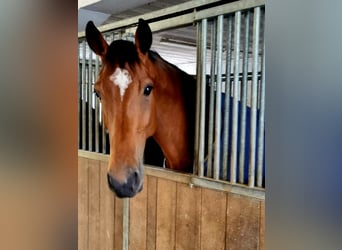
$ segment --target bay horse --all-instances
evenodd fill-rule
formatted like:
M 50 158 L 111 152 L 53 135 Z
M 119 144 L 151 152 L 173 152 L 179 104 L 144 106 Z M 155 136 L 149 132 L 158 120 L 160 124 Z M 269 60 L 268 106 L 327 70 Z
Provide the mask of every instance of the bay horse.
M 140 18 L 135 35 L 135 43 L 124 40 L 115 40 L 109 46 L 92 21 L 88 22 L 86 28 L 86 39 L 91 49 L 101 58 L 102 66 L 97 81 L 94 86 L 94 91 L 101 100 L 104 124 L 109 134 L 110 148 L 110 153 L 107 177 L 109 187 L 119 198 L 132 197 L 142 190 L 144 173 L 143 158 L 146 140 L 151 137 L 158 143 L 164 155 L 166 167 L 175 170 L 191 172 L 193 164 L 196 91 L 196 83 L 195 79 L 178 68 L 164 60 L 155 52 L 151 50 L 152 40 L 152 32 L 147 22 Z

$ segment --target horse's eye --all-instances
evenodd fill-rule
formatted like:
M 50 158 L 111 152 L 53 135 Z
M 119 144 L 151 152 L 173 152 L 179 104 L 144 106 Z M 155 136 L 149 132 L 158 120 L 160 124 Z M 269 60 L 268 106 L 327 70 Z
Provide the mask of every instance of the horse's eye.
M 96 96 L 101 100 L 101 98 L 98 92 L 96 91 L 94 91 Z
M 153 87 L 149 85 L 145 87 L 143 95 L 144 94 L 145 96 L 149 96 L 153 88 Z

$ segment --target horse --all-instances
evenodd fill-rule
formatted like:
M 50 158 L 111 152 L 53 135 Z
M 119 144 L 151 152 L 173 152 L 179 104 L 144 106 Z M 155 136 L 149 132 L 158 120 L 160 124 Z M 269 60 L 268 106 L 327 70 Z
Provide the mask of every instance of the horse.
M 103 114 L 104 124 L 109 134 L 110 152 L 107 175 L 108 186 L 119 198 L 132 197 L 142 190 L 143 186 L 144 167 L 143 162 L 146 140 L 153 138 L 160 148 L 165 158 L 165 166 L 170 169 L 186 172 L 192 172 L 194 149 L 195 113 L 196 95 L 196 83 L 195 79 L 174 65 L 166 61 L 157 53 L 151 50 L 152 40 L 152 33 L 147 21 L 139 19 L 135 35 L 135 43 L 124 40 L 115 40 L 109 45 L 91 20 L 86 24 L 86 39 L 89 46 L 101 59 L 102 65 L 98 78 L 94 86 L 94 91 L 101 101 Z

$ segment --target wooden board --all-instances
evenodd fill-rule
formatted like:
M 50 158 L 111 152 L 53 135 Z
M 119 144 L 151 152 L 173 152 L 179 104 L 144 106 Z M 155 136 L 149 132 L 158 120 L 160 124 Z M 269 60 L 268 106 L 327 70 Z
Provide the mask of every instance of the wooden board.
M 100 163 L 99 161 L 88 159 L 88 170 L 89 178 L 88 176 L 89 188 L 89 237 L 89 242 L 88 249 L 100 250 L 100 227 L 100 187 Z
M 264 249 L 265 213 L 265 201 L 247 196 L 200 187 L 190 187 L 182 181 L 156 176 L 146 175 L 144 181 L 144 190 L 129 201 L 129 228 L 128 243 L 129 249 L 146 249 L 150 250 L 165 249 Z M 107 161 L 79 157 L 78 168 L 78 218 L 79 222 L 78 229 L 78 245 L 80 250 L 101 249 L 109 250 L 114 249 L 123 249 L 123 199 L 116 198 L 114 194 L 109 190 L 107 182 Z
M 161 250 L 170 250 L 175 248 L 175 226 L 176 204 L 176 182 L 171 181 L 163 179 L 159 179 L 157 185 L 157 226 L 156 245 L 156 249 Z
M 196 250 L 200 248 L 200 228 L 201 216 L 201 189 L 196 187 L 190 188 L 188 184 L 177 183 L 177 197 L 176 220 L 176 249 L 192 250 Z
M 259 247 L 260 207 L 260 201 L 253 199 L 248 198 L 238 195 L 228 194 L 227 219 L 226 249 L 258 249 Z
M 201 230 L 201 249 L 206 250 L 210 250 L 214 249 L 216 250 L 225 249 L 225 239 L 226 217 L 226 198 L 227 194 L 223 192 L 220 192 L 208 189 L 202 189 L 202 207 Z
M 145 250 L 146 248 L 147 214 L 147 189 L 145 186 L 141 192 L 134 197 L 130 199 L 129 224 L 129 250 Z M 148 186 L 147 185 L 147 179 L 145 176 L 144 181 L 144 185 Z
M 157 178 L 152 176 L 148 176 L 147 179 L 148 179 L 147 188 L 147 222 L 146 245 L 146 249 L 151 250 L 156 250 L 156 221 L 157 199 Z
M 108 163 L 101 161 L 100 164 L 100 222 L 100 242 L 101 250 L 110 250 L 114 249 L 114 194 L 110 190 L 108 186 L 107 179 L 107 167 Z
M 114 214 L 114 248 L 112 249 L 123 249 L 123 199 L 122 199 L 115 197 L 114 200 L 114 207 L 115 205 Z
M 78 161 L 78 249 L 88 249 L 88 193 L 88 159 L 79 156 Z
M 261 201 L 260 204 L 260 224 L 259 235 L 260 249 L 263 250 L 265 249 L 265 201 Z

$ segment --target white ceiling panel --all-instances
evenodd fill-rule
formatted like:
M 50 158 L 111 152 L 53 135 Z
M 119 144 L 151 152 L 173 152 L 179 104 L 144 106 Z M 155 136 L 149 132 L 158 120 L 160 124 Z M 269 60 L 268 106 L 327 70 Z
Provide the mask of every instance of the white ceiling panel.
M 151 0 L 103 0 L 90 5 L 89 5 L 85 7 L 86 9 L 109 14 L 114 14 L 128 10 L 146 4 L 153 2 L 155 1 Z

